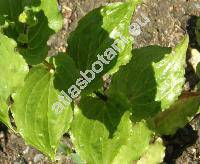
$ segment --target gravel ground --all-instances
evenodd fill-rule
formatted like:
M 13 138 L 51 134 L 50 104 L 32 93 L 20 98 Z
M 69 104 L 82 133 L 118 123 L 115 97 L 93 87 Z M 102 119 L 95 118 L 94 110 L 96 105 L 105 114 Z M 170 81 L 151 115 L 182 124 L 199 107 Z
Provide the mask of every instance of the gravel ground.
M 200 16 L 200 0 L 144 0 L 144 3 L 138 7 L 135 14 L 134 14 L 132 22 L 136 22 L 138 18 L 142 20 L 141 13 L 145 15 L 149 18 L 150 22 L 141 28 L 141 34 L 133 39 L 135 39 L 134 47 L 141 47 L 154 44 L 165 46 L 175 46 L 187 31 L 191 37 L 190 46 L 193 48 L 199 49 L 194 38 L 194 32 L 195 16 Z M 166 152 L 165 163 L 169 164 L 173 163 L 182 164 L 187 164 L 189 163 L 196 164 L 200 163 L 200 116 L 196 116 L 185 128 L 181 129 L 173 136 L 163 136 L 163 138 L 167 147 Z M 67 48 L 66 39 L 71 31 L 73 31 L 77 24 L 78 20 L 91 10 L 101 5 L 111 2 L 116 2 L 116 0 L 64 0 L 60 0 L 61 9 L 64 16 L 64 27 L 59 33 L 51 37 L 47 44 L 52 47 L 49 52 L 49 56 L 56 54 L 58 52 L 66 52 Z M 17 164 L 36 163 L 51 163 L 46 157 L 36 150 L 26 145 L 21 137 L 8 130 L 5 126 L 1 125 L 0 130 L 0 163 L 4 164 L 11 163 Z M 188 62 L 188 66 L 186 69 L 186 74 L 187 82 L 185 88 L 187 90 L 193 90 L 195 85 L 200 80 L 194 75 L 194 71 Z M 60 154 L 58 154 L 56 163 L 72 163 L 71 158 Z M 71 145 L 68 137 L 63 137 L 63 143 Z M 188 51 L 188 60 L 190 56 L 190 51 Z

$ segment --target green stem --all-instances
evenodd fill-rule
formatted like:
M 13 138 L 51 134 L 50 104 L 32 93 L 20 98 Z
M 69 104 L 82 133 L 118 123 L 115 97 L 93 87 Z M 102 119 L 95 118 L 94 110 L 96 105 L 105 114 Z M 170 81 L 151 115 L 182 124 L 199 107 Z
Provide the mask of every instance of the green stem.
M 106 101 L 107 101 L 108 97 L 107 99 L 107 96 L 106 96 L 101 93 L 97 91 L 98 92 L 94 92 L 98 98 L 99 97 L 101 100 Z
M 55 70 L 55 67 L 51 64 L 46 61 L 45 59 L 43 62 L 43 63 L 50 71 L 51 69 Z

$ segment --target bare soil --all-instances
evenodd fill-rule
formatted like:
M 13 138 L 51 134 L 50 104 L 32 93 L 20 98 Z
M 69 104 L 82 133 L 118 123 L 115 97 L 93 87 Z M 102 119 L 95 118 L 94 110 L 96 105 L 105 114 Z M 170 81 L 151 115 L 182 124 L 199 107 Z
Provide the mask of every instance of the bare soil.
M 144 3 L 138 7 L 135 14 L 134 14 L 132 22 L 135 22 L 137 18 L 141 18 L 141 12 L 151 20 L 146 26 L 142 27 L 142 33 L 133 39 L 135 39 L 134 47 L 141 47 L 154 44 L 165 46 L 174 46 L 178 43 L 185 33 L 189 33 L 190 37 L 190 46 L 200 50 L 195 40 L 194 31 L 196 16 L 200 16 L 200 0 L 144 0 Z M 175 163 L 178 164 L 200 164 L 200 115 L 197 115 L 191 122 L 172 136 L 163 136 L 164 142 L 167 148 L 164 163 L 171 164 Z M 53 55 L 58 52 L 67 52 L 67 46 L 66 39 L 71 31 L 73 31 L 77 25 L 78 20 L 90 11 L 98 6 L 103 5 L 109 2 L 115 2 L 118 0 L 60 0 L 59 2 L 64 18 L 64 27 L 59 33 L 51 37 L 48 43 L 52 48 L 49 52 L 49 56 Z M 6 128 L 2 123 L 0 126 L 0 163 L 4 164 L 11 163 L 15 164 L 38 163 L 51 163 L 48 158 L 38 151 L 25 144 L 22 138 Z M 191 90 L 195 89 L 195 86 L 199 80 L 194 73 L 195 72 L 189 64 L 186 70 L 186 78 L 187 80 L 185 90 Z M 59 153 L 57 157 L 57 161 L 54 163 L 73 163 L 70 157 L 65 156 Z M 71 146 L 68 134 L 63 137 L 63 143 Z M 188 50 L 188 60 L 190 56 L 190 52 Z

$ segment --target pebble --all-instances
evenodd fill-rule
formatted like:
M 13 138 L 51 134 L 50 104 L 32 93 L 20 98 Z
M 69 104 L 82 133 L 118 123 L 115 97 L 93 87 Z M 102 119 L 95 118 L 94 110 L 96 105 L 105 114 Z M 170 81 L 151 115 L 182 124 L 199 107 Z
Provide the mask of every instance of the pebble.
M 33 160 L 35 163 L 40 162 L 42 159 L 43 161 L 44 155 L 42 154 L 36 154 Z
M 23 152 L 23 154 L 27 154 L 29 151 L 29 147 L 27 145 L 27 147 Z

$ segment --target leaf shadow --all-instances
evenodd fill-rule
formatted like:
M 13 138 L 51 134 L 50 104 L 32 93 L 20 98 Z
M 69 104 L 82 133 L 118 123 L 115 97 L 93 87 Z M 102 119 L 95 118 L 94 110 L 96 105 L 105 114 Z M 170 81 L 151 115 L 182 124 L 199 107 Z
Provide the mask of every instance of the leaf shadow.
M 133 119 L 135 121 L 140 121 L 143 119 L 147 119 L 152 117 L 160 111 L 161 107 L 161 102 L 157 100 L 156 99 L 157 93 L 157 89 L 159 85 L 155 76 L 155 71 L 154 64 L 161 63 L 162 65 L 162 61 L 166 54 L 170 54 L 172 50 L 171 48 L 152 45 L 150 46 L 149 46 L 138 49 L 133 50 L 133 59 L 131 63 L 130 62 L 131 67 L 135 67 L 135 65 L 137 65 L 134 71 L 130 77 L 132 77 L 132 79 L 128 79 L 131 81 L 133 90 L 132 89 L 129 93 L 128 98 L 132 105 Z M 133 80 L 137 78 L 137 81 Z
M 103 55 L 107 48 L 112 48 L 117 54 L 114 59 L 109 61 L 109 64 L 103 64 L 103 68 L 102 72 L 95 74 L 94 80 L 81 92 L 83 93 L 87 92 L 91 93 L 99 89 L 99 86 L 103 86 L 102 76 L 115 66 L 117 62 L 119 56 L 119 52 L 113 49 L 112 45 L 116 40 L 112 38 L 108 31 L 104 30 L 104 20 L 101 12 L 102 6 L 90 12 L 79 21 L 78 26 L 75 31 L 71 33 L 68 40 L 69 50 L 69 54 L 73 59 L 78 70 L 84 72 L 92 69 L 93 62 L 99 61 L 97 55 Z M 121 110 L 122 103 L 115 97 L 114 97 L 116 105 L 115 103 L 114 105 L 110 99 L 106 100 L 97 98 L 92 98 L 88 97 L 84 98 L 84 93 L 82 98 L 79 104 L 78 103 L 79 108 L 84 116 L 89 119 L 97 120 L 105 125 L 109 132 L 109 138 L 112 138 L 115 131 L 116 131 L 118 124 L 119 124 L 124 113 L 127 109 L 123 106 Z M 91 78 L 91 74 L 88 73 L 88 78 Z M 100 68 L 99 64 L 97 67 L 96 69 Z M 107 57 L 104 57 L 108 62 Z M 116 38 L 119 39 L 118 35 Z
M 103 17 L 101 13 L 102 7 L 99 7 L 90 12 L 80 20 L 76 29 L 76 30 L 71 33 L 68 39 L 69 50 L 69 54 L 73 59 L 76 65 L 77 69 L 82 70 L 80 71 L 85 72 L 87 70 L 91 70 L 92 68 L 92 64 L 98 60 L 99 62 L 97 55 L 104 55 L 104 52 L 109 48 L 113 48 L 111 47 L 115 40 L 111 38 L 109 33 L 104 29 L 103 24 L 104 22 Z M 96 73 L 94 80 L 81 92 L 92 92 L 94 91 L 103 85 L 102 76 L 115 65 L 117 61 L 119 52 L 115 51 L 117 53 L 116 57 L 112 60 L 107 60 L 107 57 L 104 56 L 104 60 L 105 59 L 111 63 L 104 64 L 101 60 L 101 63 L 103 63 L 103 69 L 100 73 Z M 96 64 L 96 69 L 99 70 L 102 66 Z M 88 73 L 88 77 L 91 78 L 91 74 Z
M 18 42 L 18 47 L 19 51 L 25 59 L 28 64 L 33 65 L 41 63 L 47 56 L 50 48 L 47 44 L 48 39 L 49 41 L 50 36 L 54 34 L 55 32 L 51 29 L 49 28 L 48 24 L 48 20 L 43 11 L 42 11 L 35 13 L 36 18 L 37 16 L 38 21 L 37 25 L 29 28 L 30 27 L 25 27 L 25 31 L 21 32 L 24 33 L 28 35 L 28 42 L 24 44 Z
M 70 56 L 65 53 L 60 53 L 52 58 L 51 59 L 51 63 L 56 66 L 55 71 L 54 86 L 56 90 L 63 91 L 67 92 L 70 87 L 71 86 L 75 84 L 76 84 L 76 80 L 79 78 L 79 74 L 78 69 L 77 69 L 73 60 Z
M 117 92 L 126 96 L 131 104 L 132 108 L 132 118 L 133 122 L 137 122 L 146 119 L 150 118 L 157 114 L 161 107 L 161 102 L 155 100 L 157 95 L 157 86 L 158 86 L 155 75 L 154 68 L 153 64 L 161 62 L 165 55 L 171 53 L 172 49 L 170 48 L 158 46 L 151 45 L 143 48 L 135 49 L 132 51 L 133 55 L 132 60 L 117 73 L 114 76 L 111 83 L 111 87 L 109 93 Z
M 199 137 L 198 135 L 198 131 L 194 130 L 190 124 L 188 124 L 183 128 L 178 130 L 174 135 L 170 136 L 162 136 L 163 141 L 164 139 L 164 144 L 166 147 L 166 156 L 165 154 L 164 162 L 168 163 L 175 164 L 175 160 L 179 160 L 184 157 L 186 157 L 189 155 L 193 156 L 195 154 L 189 154 L 187 151 L 196 146 L 198 147 L 198 143 L 197 141 Z
M 98 103 L 98 110 L 96 105 L 93 104 L 96 98 L 91 98 L 88 101 L 84 99 L 80 102 L 79 107 L 85 117 L 89 119 L 97 120 L 105 125 L 110 134 L 109 133 L 109 138 L 112 138 L 114 133 L 115 133 L 124 113 L 131 110 L 132 114 L 131 118 L 134 122 L 138 122 L 142 120 L 147 120 L 156 115 L 160 111 L 161 107 L 161 101 L 155 101 L 157 90 L 157 84 L 154 70 L 153 63 L 161 62 L 165 55 L 171 53 L 171 48 L 165 48 L 158 46 L 149 46 L 138 49 L 135 49 L 132 51 L 133 55 L 132 59 L 126 66 L 122 66 L 120 70 L 113 77 L 110 88 L 108 92 L 107 99 L 104 100 L 100 99 L 101 103 Z
M 92 120 L 97 121 L 103 124 L 107 130 L 108 130 L 109 134 L 108 138 L 113 138 L 116 131 L 117 131 L 119 123 L 120 123 L 125 112 L 129 110 L 129 108 L 127 108 L 126 104 L 124 105 L 121 101 L 121 99 L 119 99 L 116 97 L 111 97 L 106 101 L 104 101 L 98 98 L 86 97 L 84 97 L 78 106 L 82 113 L 87 119 L 91 119 Z M 94 125 L 95 127 L 95 123 L 94 121 Z
M 24 6 L 28 6 L 31 7 L 29 6 L 37 7 L 41 5 L 41 0 L 27 0 L 29 1 L 26 0 Z
M 197 28 L 196 26 L 198 17 L 196 16 L 191 16 L 187 23 L 187 32 L 189 35 L 189 45 L 190 47 L 198 50 L 199 52 L 200 50 L 200 46 L 197 41 L 197 37 L 195 33 L 196 28 Z M 186 80 L 189 85 L 190 90 L 194 89 L 196 85 L 199 81 L 199 77 L 197 76 L 195 71 L 192 65 L 189 61 L 189 60 L 191 57 L 191 51 L 188 51 L 187 56 L 187 61 L 186 59 L 187 64 L 186 71 Z

